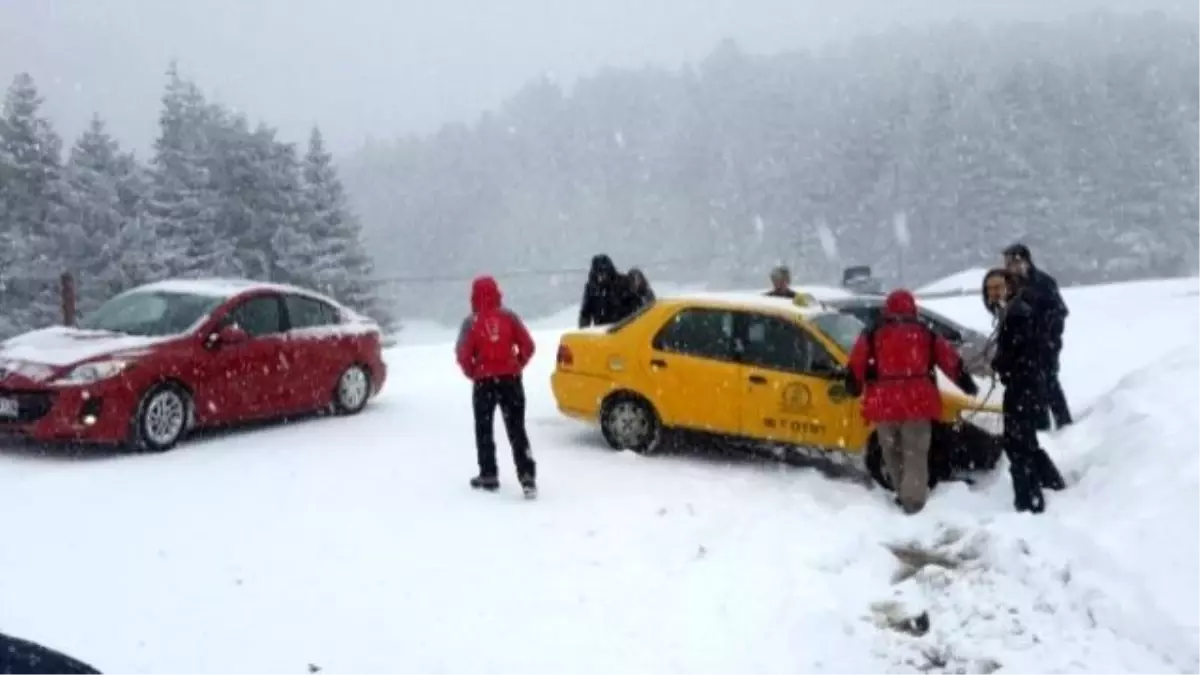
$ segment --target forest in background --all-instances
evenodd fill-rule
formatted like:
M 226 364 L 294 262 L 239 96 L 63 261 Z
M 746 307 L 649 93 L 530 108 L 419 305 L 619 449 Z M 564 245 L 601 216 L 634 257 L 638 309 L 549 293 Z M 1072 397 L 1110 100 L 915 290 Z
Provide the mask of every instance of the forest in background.
M 888 283 L 919 284 L 976 265 L 996 263 L 1001 247 L 1021 239 L 1063 284 L 1197 273 L 1200 87 L 1196 24 L 1159 14 L 1126 15 L 1095 13 L 1052 23 L 1013 23 L 988 27 L 960 23 L 867 36 L 820 51 L 758 56 L 726 42 L 695 68 L 606 70 L 568 86 L 544 78 L 531 82 L 500 108 L 469 124 L 449 124 L 435 134 L 373 144 L 343 160 L 343 175 L 376 265 L 379 289 L 399 316 L 452 320 L 466 311 L 468 279 L 479 272 L 496 274 L 514 307 L 531 314 L 553 312 L 578 300 L 587 263 L 595 252 L 610 253 L 621 267 L 643 266 L 653 282 L 703 283 L 715 287 L 764 286 L 768 267 L 785 261 L 798 281 L 836 283 L 846 265 L 868 264 Z M 896 237 L 896 218 L 906 221 L 907 236 Z
M 361 240 L 361 230 L 318 129 L 313 129 L 305 151 L 277 138 L 275 130 L 266 124 L 251 125 L 246 116 L 206 99 L 198 85 L 180 76 L 172 63 L 162 101 L 160 133 L 148 164 L 121 149 L 98 116 L 64 156 L 62 140 L 39 110 L 42 102 L 33 79 L 26 74 L 16 76 L 0 107 L 0 337 L 61 322 L 58 276 L 68 270 L 76 277 L 79 313 L 86 313 L 111 296 L 139 284 L 168 277 L 226 276 L 293 283 L 329 294 L 387 324 L 390 314 L 376 298 L 373 263 Z

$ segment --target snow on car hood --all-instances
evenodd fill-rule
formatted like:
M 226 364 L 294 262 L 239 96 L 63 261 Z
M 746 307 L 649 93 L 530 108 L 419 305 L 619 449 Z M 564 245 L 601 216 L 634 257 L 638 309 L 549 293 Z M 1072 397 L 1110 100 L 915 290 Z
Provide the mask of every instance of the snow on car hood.
M 175 339 L 179 336 L 148 337 L 56 326 L 23 334 L 0 343 L 0 363 L 18 362 L 8 367 L 14 370 L 21 370 L 20 363 L 57 367 L 62 367 L 114 353 L 143 349 Z

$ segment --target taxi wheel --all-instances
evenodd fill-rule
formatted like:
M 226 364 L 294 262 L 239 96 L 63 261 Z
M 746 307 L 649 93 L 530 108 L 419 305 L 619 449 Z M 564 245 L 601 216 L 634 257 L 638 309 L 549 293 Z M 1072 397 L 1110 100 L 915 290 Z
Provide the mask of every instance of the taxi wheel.
M 605 401 L 601 414 L 601 430 L 606 441 L 615 451 L 628 449 L 640 454 L 650 454 L 658 449 L 661 436 L 661 426 L 659 418 L 652 405 L 643 398 L 630 394 L 614 394 Z

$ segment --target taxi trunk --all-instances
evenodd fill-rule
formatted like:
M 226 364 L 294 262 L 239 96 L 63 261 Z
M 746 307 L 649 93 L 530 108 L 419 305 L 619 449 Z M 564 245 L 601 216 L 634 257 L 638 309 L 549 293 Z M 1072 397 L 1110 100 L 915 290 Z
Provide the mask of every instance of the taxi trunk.
M 616 386 L 616 379 L 627 366 L 627 360 L 618 354 L 602 348 L 603 343 L 609 341 L 606 333 L 589 330 L 567 333 L 561 337 L 556 356 L 556 368 L 551 378 L 551 385 L 560 412 L 572 417 L 593 422 L 598 421 L 601 405 L 604 399 Z

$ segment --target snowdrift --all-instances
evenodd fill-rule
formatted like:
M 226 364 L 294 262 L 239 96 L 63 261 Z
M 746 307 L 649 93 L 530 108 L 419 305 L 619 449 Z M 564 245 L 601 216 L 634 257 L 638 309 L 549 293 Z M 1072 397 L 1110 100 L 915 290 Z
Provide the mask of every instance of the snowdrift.
M 1200 465 L 1196 411 L 1200 405 L 1200 361 L 1194 346 L 1170 353 L 1151 366 L 1132 373 L 1099 400 L 1088 417 L 1046 443 L 1072 484 L 1064 493 L 1049 493 L 1047 514 L 1032 516 L 1006 512 L 1012 493 L 1005 472 L 979 494 L 961 488 L 939 496 L 933 507 L 936 523 L 906 522 L 904 534 L 883 542 L 890 558 L 893 584 L 879 590 L 865 612 L 879 629 L 870 650 L 893 667 L 941 671 L 989 672 L 1000 667 L 1013 672 L 1061 672 L 1087 670 L 1114 672 L 1196 672 L 1200 665 L 1197 617 L 1200 612 L 1200 546 L 1196 534 L 1199 529 Z M 989 503 L 994 516 L 981 516 L 980 500 Z

